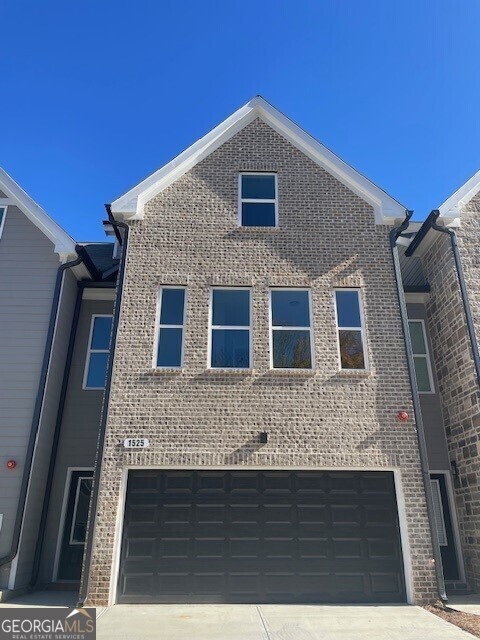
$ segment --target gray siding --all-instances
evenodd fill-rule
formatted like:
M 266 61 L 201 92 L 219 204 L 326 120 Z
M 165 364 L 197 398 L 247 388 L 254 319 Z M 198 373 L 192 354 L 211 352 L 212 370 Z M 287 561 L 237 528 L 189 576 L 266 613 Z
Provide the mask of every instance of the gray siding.
M 435 393 L 429 394 L 420 394 L 421 411 L 425 429 L 429 466 L 433 470 L 449 470 L 450 466 L 444 423 L 441 405 L 441 399 L 438 392 L 439 387 L 436 372 L 435 362 L 433 360 L 433 351 L 430 339 L 430 335 L 426 310 L 424 304 L 410 303 L 407 307 L 409 319 L 424 319 L 428 346 L 430 355 L 435 388 Z
M 0 328 L 0 434 L 2 438 L 2 448 L 0 454 L 0 512 L 4 515 L 3 526 L 0 536 L 0 554 L 4 555 L 10 549 L 18 499 L 24 466 L 25 452 L 28 441 L 44 352 L 56 275 L 59 264 L 58 257 L 53 250 L 53 245 L 45 236 L 17 207 L 9 206 L 0 244 Z M 0 571 L 0 585 L 4 586 L 8 576 L 8 567 Z M 12 471 L 6 470 L 6 462 L 10 459 L 17 460 L 17 467 Z
M 84 300 L 81 308 L 66 398 L 51 498 L 41 566 L 40 581 L 49 582 L 53 579 L 53 569 L 58 537 L 62 535 L 63 527 L 61 520 L 61 513 L 64 495 L 69 467 L 93 467 L 94 465 L 103 396 L 103 391 L 82 389 L 83 379 L 91 320 L 93 314 L 109 314 L 113 312 L 113 301 L 93 300 Z
M 21 536 L 19 551 L 16 561 L 15 584 L 10 585 L 19 588 L 29 584 L 33 563 L 46 481 L 51 454 L 52 444 L 58 409 L 59 400 L 63 378 L 77 290 L 77 282 L 71 271 L 67 270 L 64 276 L 53 346 L 36 448 L 32 468 L 31 480 L 27 497 L 24 521 Z

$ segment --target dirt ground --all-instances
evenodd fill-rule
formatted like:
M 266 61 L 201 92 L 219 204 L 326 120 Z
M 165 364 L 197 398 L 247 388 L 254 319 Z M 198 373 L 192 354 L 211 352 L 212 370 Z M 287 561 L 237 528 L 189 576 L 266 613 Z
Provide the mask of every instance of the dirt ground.
M 453 624 L 479 638 L 480 638 L 480 616 L 474 614 L 457 611 L 448 607 L 443 605 L 441 602 L 438 602 L 424 607 L 426 610 Z

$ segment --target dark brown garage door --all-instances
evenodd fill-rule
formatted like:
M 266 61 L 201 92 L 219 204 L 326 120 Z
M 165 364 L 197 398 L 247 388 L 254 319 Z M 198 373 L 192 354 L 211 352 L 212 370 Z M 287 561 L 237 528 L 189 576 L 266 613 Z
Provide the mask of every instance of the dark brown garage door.
M 157 603 L 368 602 L 397 602 L 405 599 L 404 583 L 393 475 L 387 472 L 179 471 L 130 471 L 128 484 L 119 580 L 119 603 Z

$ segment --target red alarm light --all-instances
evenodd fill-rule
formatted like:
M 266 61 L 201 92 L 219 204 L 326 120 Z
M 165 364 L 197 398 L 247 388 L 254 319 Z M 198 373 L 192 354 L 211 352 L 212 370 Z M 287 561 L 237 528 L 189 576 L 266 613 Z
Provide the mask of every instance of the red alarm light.
M 404 422 L 408 421 L 409 417 L 409 414 L 405 411 L 400 411 L 397 413 L 397 417 L 399 421 Z
M 6 467 L 10 470 L 14 469 L 17 465 L 16 461 L 14 460 L 8 460 L 6 464 Z

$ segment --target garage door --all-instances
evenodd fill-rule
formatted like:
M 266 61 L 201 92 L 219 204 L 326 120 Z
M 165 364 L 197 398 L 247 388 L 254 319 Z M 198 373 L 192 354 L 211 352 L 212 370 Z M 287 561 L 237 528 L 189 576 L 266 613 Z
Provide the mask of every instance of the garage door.
M 119 581 L 118 601 L 122 603 L 198 603 L 329 602 L 397 602 L 405 599 L 403 572 L 393 474 L 385 472 L 180 471 L 145 471 L 130 471 L 127 492 Z

